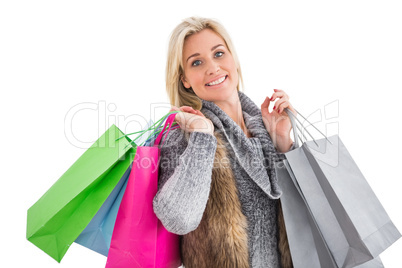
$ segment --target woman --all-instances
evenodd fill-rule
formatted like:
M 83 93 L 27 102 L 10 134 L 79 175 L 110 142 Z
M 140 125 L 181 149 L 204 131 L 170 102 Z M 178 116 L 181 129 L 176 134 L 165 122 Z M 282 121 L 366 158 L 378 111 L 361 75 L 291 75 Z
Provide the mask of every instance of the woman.
M 278 90 L 261 104 L 261 110 L 243 93 L 239 92 L 239 83 L 242 79 L 240 66 L 231 40 L 224 28 L 217 22 L 209 19 L 192 17 L 185 20 L 174 29 L 170 40 L 166 73 L 167 92 L 174 110 L 182 110 L 175 118 L 181 128 L 170 132 L 161 150 L 159 190 L 154 199 L 154 211 L 165 227 L 171 232 L 181 235 L 181 250 L 184 267 L 292 267 L 285 232 L 281 230 L 279 235 L 278 219 L 280 190 L 277 183 L 274 165 L 282 156 L 279 152 L 286 152 L 292 147 L 290 135 L 291 125 L 284 108 L 293 109 L 285 92 Z M 268 109 L 270 103 L 276 101 L 272 113 Z

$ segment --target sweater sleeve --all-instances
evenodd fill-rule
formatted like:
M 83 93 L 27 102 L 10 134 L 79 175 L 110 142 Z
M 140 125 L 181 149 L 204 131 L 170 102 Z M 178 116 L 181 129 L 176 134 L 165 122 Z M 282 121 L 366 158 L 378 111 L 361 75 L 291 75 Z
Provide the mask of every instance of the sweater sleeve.
M 202 218 L 209 195 L 211 182 L 212 171 L 217 143 L 216 138 L 212 135 L 206 133 L 196 132 L 192 132 L 187 140 L 185 134 L 182 130 L 178 129 L 169 133 L 164 145 L 161 147 L 159 173 L 159 184 L 158 191 L 153 201 L 154 212 L 168 231 L 181 235 L 191 232 L 197 228 Z

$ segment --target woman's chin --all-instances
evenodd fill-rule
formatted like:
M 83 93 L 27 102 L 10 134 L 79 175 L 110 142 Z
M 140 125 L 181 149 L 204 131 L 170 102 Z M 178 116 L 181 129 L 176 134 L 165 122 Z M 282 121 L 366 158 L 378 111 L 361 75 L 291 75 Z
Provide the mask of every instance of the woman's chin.
M 210 95 L 203 99 L 209 101 L 216 103 L 217 102 L 230 102 L 234 100 L 235 98 L 237 101 L 238 97 L 237 89 L 233 89 L 235 90 L 219 90 L 207 95 Z

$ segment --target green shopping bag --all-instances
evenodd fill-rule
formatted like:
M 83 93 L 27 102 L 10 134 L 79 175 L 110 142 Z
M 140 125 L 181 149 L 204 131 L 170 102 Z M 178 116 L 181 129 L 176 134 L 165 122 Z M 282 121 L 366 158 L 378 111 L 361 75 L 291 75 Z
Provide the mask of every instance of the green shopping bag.
M 116 126 L 112 125 L 61 177 L 33 206 L 28 209 L 27 222 L 27 239 L 45 252 L 57 261 L 60 262 L 69 247 L 85 228 L 100 208 L 129 167 L 134 158 L 136 147 Z

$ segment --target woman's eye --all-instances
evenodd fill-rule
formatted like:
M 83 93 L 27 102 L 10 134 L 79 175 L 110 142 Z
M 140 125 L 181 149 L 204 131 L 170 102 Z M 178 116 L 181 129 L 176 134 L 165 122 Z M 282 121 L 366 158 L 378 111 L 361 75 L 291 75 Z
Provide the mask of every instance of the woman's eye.
M 216 52 L 215 55 L 215 57 L 222 57 L 224 53 L 225 52 Z
M 201 64 L 201 61 L 199 60 L 197 60 L 193 62 L 192 65 L 193 66 L 197 66 Z

